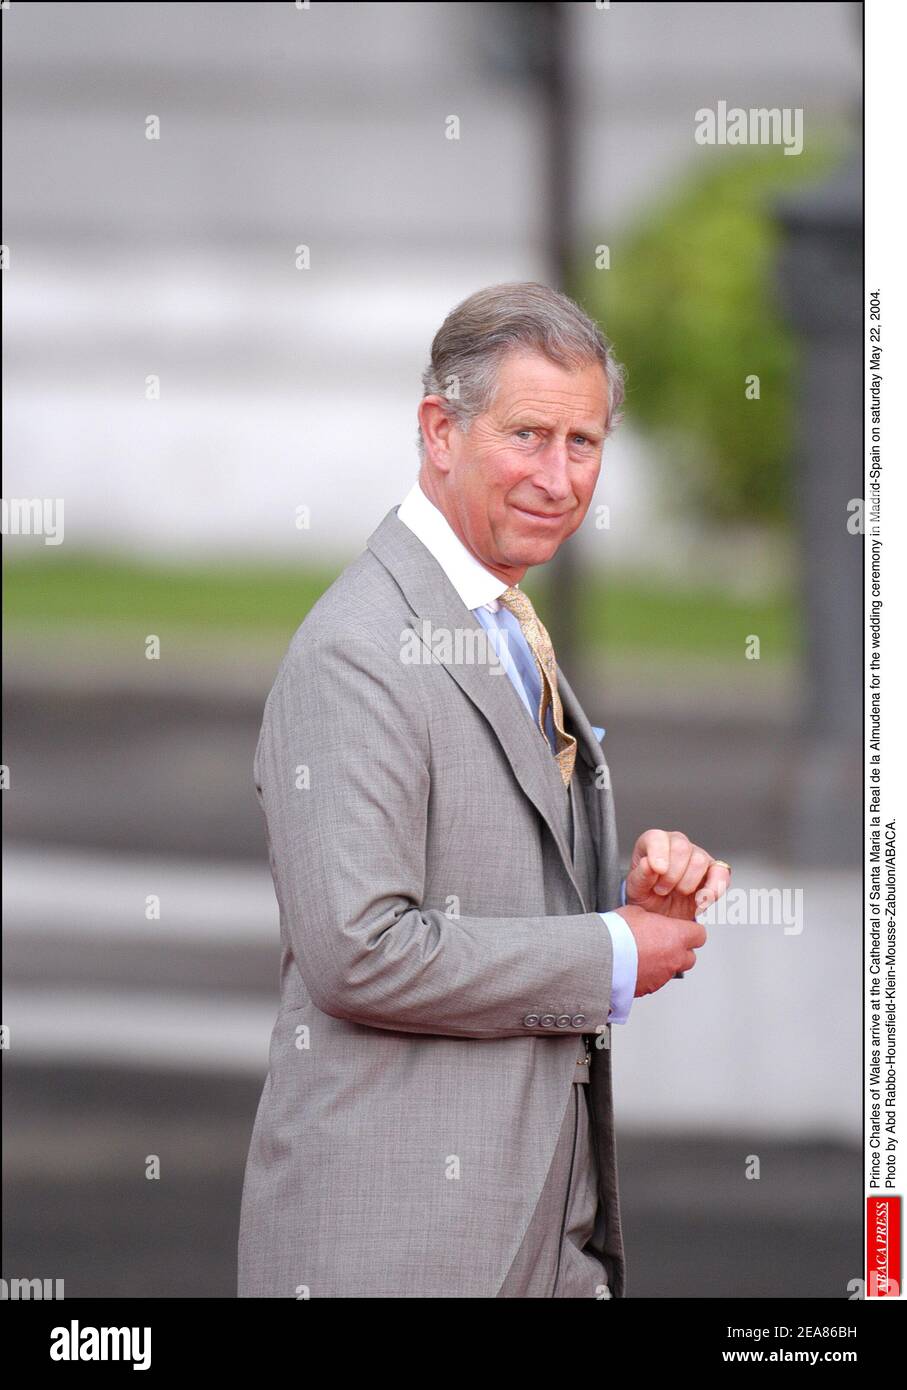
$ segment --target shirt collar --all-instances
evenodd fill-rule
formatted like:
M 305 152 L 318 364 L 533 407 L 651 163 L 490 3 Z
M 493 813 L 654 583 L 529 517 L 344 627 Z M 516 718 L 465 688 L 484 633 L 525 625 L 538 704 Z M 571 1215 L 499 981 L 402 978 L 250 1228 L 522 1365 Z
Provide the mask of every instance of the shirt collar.
M 398 508 L 397 516 L 422 542 L 437 561 L 467 608 L 471 610 L 482 607 L 495 611 L 500 607 L 497 601 L 509 586 L 479 563 L 459 538 L 443 514 L 425 494 L 417 480 Z

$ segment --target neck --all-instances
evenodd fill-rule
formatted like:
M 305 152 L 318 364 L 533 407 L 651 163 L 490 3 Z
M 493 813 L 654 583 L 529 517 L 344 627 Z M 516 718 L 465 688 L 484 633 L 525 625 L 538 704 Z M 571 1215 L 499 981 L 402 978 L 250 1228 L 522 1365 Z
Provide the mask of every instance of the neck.
M 490 561 L 475 550 L 462 530 L 455 512 L 447 504 L 447 497 L 424 465 L 418 477 L 419 486 L 426 497 L 437 507 L 461 542 L 477 562 L 487 570 L 509 586 L 519 584 L 529 567 L 517 567 L 498 564 Z

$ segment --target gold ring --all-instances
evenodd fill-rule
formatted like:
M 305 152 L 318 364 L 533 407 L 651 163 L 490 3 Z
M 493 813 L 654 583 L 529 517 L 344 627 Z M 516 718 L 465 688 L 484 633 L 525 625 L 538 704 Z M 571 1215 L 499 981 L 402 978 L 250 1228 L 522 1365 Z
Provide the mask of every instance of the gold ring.
M 718 866 L 726 868 L 731 873 L 731 868 L 730 864 L 723 860 L 715 859 L 711 862 L 713 866 Z

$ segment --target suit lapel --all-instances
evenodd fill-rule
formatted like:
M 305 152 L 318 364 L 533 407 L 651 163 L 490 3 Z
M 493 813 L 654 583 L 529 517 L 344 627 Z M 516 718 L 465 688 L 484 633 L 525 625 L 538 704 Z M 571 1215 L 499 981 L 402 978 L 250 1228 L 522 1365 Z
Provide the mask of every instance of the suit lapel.
M 424 626 L 455 636 L 457 630 L 476 630 L 484 641 L 485 631 L 466 607 L 437 561 L 409 528 L 396 517 L 396 507 L 390 510 L 366 544 L 393 577 L 413 610 L 409 625 L 488 721 L 503 750 L 520 785 L 547 824 L 581 904 L 584 900 L 574 870 L 573 860 L 564 833 L 563 784 L 548 743 L 534 725 L 505 671 L 482 662 L 469 663 L 456 660 L 456 649 L 449 660 L 426 640 Z M 601 762 L 601 749 L 572 691 L 561 677 L 559 682 L 565 714 L 570 718 L 578 740 L 578 753 L 593 766 Z
M 566 678 L 558 669 L 558 684 L 567 728 L 577 737 L 577 763 L 571 783 L 575 797 L 583 797 L 590 820 L 590 829 L 596 851 L 597 868 L 594 900 L 590 910 L 596 910 L 596 905 L 608 900 L 609 889 L 607 860 L 604 850 L 606 839 L 606 816 L 603 798 L 610 796 L 610 774 L 603 753 L 602 746 Z M 578 774 L 580 760 L 590 769 L 590 781 L 585 785 Z

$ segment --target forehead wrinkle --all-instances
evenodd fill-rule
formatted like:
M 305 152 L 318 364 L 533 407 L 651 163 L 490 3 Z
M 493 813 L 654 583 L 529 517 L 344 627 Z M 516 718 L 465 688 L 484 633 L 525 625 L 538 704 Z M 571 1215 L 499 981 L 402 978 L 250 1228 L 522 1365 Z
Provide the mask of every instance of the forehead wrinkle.
M 593 397 L 581 397 L 565 396 L 555 391 L 534 396 L 522 397 L 510 403 L 498 402 L 504 408 L 502 412 L 505 419 L 536 414 L 541 417 L 541 423 L 549 423 L 544 417 L 554 411 L 559 413 L 568 412 L 574 415 L 589 413 L 589 419 L 596 418 L 598 414 Z M 602 421 L 593 428 L 598 429 L 603 427 L 606 408 L 602 406 Z

